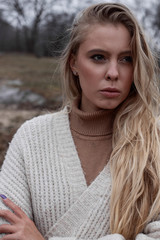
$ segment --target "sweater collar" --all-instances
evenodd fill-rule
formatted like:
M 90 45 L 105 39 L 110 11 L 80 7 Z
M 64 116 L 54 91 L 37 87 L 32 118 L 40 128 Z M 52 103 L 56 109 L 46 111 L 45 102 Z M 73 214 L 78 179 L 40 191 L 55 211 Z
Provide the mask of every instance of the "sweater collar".
M 83 135 L 94 136 L 103 136 L 112 134 L 112 130 L 114 118 L 114 111 L 112 110 L 101 110 L 90 113 L 80 110 L 79 105 L 80 107 L 80 103 L 79 99 L 76 99 L 74 102 L 73 100 L 72 109 L 70 113 L 70 122 L 71 130 Z

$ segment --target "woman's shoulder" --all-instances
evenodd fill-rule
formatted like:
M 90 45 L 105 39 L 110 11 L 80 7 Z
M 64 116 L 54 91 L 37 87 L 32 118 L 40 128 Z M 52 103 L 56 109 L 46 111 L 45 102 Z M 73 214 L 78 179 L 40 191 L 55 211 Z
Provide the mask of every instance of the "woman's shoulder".
M 7 154 L 15 152 L 19 155 L 28 156 L 29 151 L 34 152 L 39 149 L 43 149 L 46 146 L 53 143 L 57 137 L 62 136 L 65 131 L 69 128 L 69 122 L 68 113 L 66 108 L 63 108 L 65 109 L 52 113 L 47 113 L 33 118 L 24 122 L 14 135 L 11 142 L 9 144 L 9 149 Z
M 29 125 L 29 126 L 33 125 L 37 125 L 38 123 L 43 124 L 45 124 L 56 120 L 57 119 L 61 119 L 65 118 L 68 114 L 66 108 L 66 107 L 63 109 L 58 111 L 52 112 L 47 112 L 43 114 L 32 118 L 33 119 L 27 120 L 22 124 L 23 127 Z
M 46 113 L 42 115 L 40 115 L 29 120 L 26 120 L 21 126 L 18 130 L 16 135 L 18 134 L 22 134 L 29 133 L 33 135 L 36 132 L 40 133 L 41 132 L 47 132 L 54 128 L 56 125 L 56 129 L 60 123 L 63 122 L 67 122 L 68 120 L 68 114 L 66 106 L 65 108 L 59 111 L 54 112 Z

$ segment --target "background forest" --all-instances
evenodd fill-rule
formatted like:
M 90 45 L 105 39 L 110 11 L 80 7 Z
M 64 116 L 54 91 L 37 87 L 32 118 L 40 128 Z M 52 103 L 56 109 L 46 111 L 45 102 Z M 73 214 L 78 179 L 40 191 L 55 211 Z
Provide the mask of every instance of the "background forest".
M 98 1 L 84 1 L 79 2 L 71 0 L 8 0 L 0 0 L 0 27 L 1 31 L 0 36 L 0 51 L 5 52 L 15 51 L 18 52 L 25 52 L 34 54 L 38 57 L 45 56 L 55 56 L 59 55 L 67 40 L 68 35 L 66 30 L 70 27 L 76 13 L 87 5 Z M 158 40 L 160 36 L 160 1 L 156 0 L 141 1 L 141 0 L 128 1 L 128 6 L 134 11 L 141 22 L 144 28 L 150 32 L 150 36 Z M 115 1 L 119 3 L 124 1 Z

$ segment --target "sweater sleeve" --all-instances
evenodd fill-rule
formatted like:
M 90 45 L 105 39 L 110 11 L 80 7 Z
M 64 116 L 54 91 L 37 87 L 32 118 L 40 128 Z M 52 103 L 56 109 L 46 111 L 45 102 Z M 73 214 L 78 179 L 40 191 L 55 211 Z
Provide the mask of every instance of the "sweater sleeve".
M 24 139 L 23 128 L 21 127 L 15 135 L 11 143 L 7 152 L 6 157 L 2 166 L 0 173 L 0 194 L 2 194 L 6 196 L 6 197 L 10 199 L 17 205 L 27 214 L 30 219 L 32 219 L 32 211 L 31 206 L 30 195 L 26 174 L 26 169 L 23 156 L 23 145 Z M 0 209 L 7 209 L 7 208 L 0 199 Z M 6 223 L 6 221 L 2 218 L 0 218 L 0 225 Z M 0 239 L 2 235 L 3 234 L 0 234 Z
M 141 233 L 137 235 L 135 240 L 159 240 L 160 238 L 160 221 L 154 221 L 156 222 L 152 222 L 147 225 L 144 231 L 144 235 L 143 233 Z M 118 234 L 111 234 L 97 239 L 98 240 L 125 240 L 125 239 L 122 235 Z M 52 237 L 47 240 L 82 240 L 84 239 L 79 239 L 72 237 Z M 97 240 L 96 239 L 92 239 L 95 240 Z
M 144 230 L 144 234 L 142 233 L 138 234 L 136 238 L 136 240 L 153 240 L 157 239 L 159 240 L 160 238 L 160 219 L 159 219 L 156 221 L 152 222 L 148 224 L 147 225 Z
M 160 238 L 160 219 L 159 219 L 156 221 L 152 222 L 148 224 L 147 225 L 144 230 L 144 233 L 141 233 L 136 236 L 135 240 L 159 240 Z M 125 239 L 122 235 L 118 234 L 111 234 L 97 239 L 98 240 L 125 240 Z M 52 237 L 47 240 L 82 240 L 84 239 L 79 239 L 72 237 Z M 92 239 L 95 240 L 97 240 L 96 239 Z
M 92 239 L 95 240 L 125 240 L 125 239 L 122 235 L 118 234 L 111 234 L 97 239 Z M 82 239 L 78 239 L 75 237 L 52 237 L 47 240 L 84 240 Z

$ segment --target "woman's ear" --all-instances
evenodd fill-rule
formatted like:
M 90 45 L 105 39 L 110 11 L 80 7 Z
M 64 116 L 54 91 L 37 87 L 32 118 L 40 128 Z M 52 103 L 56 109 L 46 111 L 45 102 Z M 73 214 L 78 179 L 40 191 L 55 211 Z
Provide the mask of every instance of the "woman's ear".
M 72 54 L 70 58 L 70 67 L 72 71 L 75 76 L 78 76 L 78 73 L 76 65 L 76 56 Z

